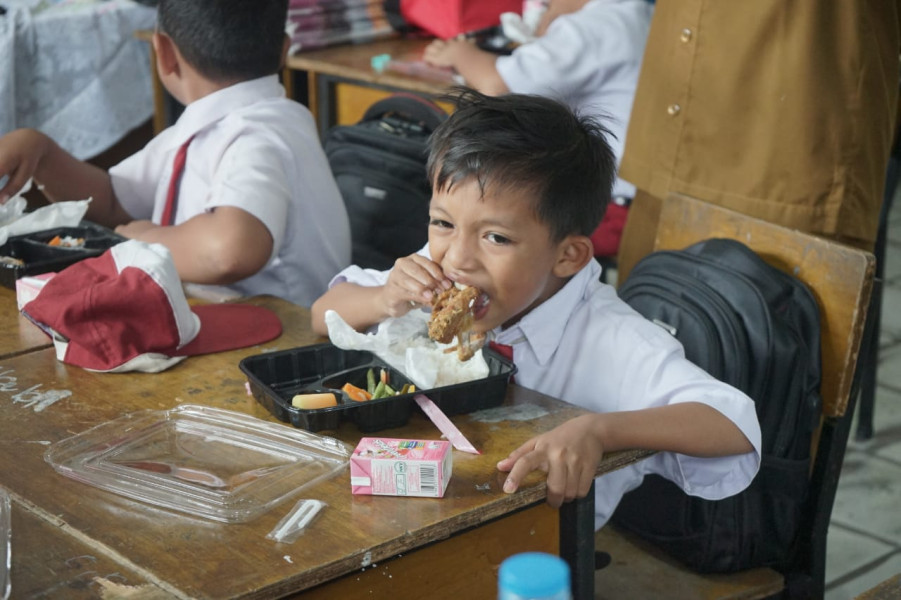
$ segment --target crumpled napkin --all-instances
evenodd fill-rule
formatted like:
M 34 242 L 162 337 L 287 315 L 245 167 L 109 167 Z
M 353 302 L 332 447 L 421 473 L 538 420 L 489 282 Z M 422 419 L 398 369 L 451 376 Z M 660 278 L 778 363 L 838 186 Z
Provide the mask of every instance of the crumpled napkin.
M 480 349 L 469 361 L 460 361 L 455 352 L 445 352 L 452 344 L 440 344 L 428 338 L 427 325 L 430 314 L 423 310 L 413 310 L 402 317 L 384 320 L 372 333 L 361 333 L 354 330 L 334 311 L 326 311 L 325 320 L 331 341 L 335 346 L 347 350 L 364 350 L 372 352 L 391 366 L 404 374 L 421 390 L 461 383 L 487 377 L 490 371 Z
M 84 217 L 91 199 L 54 203 L 37 209 L 30 213 L 24 213 L 28 202 L 22 195 L 31 189 L 31 179 L 21 190 L 4 204 L 0 205 L 0 245 L 5 244 L 9 237 L 60 227 L 76 227 Z

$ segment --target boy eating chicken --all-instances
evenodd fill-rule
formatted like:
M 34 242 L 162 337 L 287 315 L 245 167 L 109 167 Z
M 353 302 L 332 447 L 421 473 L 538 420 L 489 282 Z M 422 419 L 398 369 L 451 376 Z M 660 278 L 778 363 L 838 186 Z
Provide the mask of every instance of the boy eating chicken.
M 456 92 L 457 109 L 431 137 L 428 173 L 433 186 L 427 246 L 417 253 L 399 259 L 389 271 L 379 272 L 352 266 L 341 272 L 312 307 L 313 329 L 326 335 L 324 312 L 333 310 L 358 331 L 426 304 L 456 284 L 476 288 L 480 293 L 472 305 L 472 331 L 509 348 L 518 369 L 515 383 L 593 410 L 529 441 L 497 465 L 509 473 L 503 489 L 512 493 L 529 471 L 547 472 L 548 502 L 553 506 L 587 494 L 603 453 L 632 447 L 661 451 L 646 460 L 607 475 L 596 489 L 596 527 L 603 526 L 624 493 L 635 488 L 649 472 L 662 475 L 692 494 L 714 500 L 738 493 L 753 480 L 760 463 L 760 430 L 752 401 L 743 393 L 715 379 L 686 359 L 678 341 L 620 301 L 612 287 L 600 282 L 600 266 L 593 259 L 590 237 L 603 214 L 615 175 L 615 158 L 605 139 L 606 130 L 595 120 L 577 115 L 557 101 L 537 96 L 513 94 L 493 97 L 462 88 Z

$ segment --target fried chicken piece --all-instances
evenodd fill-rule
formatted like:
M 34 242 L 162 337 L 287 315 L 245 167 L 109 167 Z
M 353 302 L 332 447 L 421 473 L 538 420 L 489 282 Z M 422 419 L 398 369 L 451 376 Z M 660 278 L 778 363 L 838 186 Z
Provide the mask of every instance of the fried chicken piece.
M 438 295 L 433 301 L 431 315 L 428 327 L 428 333 L 430 338 L 441 343 L 449 343 L 459 334 L 471 328 L 473 324 L 472 309 L 481 292 L 477 288 L 470 286 L 459 288 L 454 286 Z
M 449 343 L 456 338 L 457 342 L 456 346 L 447 350 L 449 352 L 456 350 L 458 357 L 461 361 L 469 360 L 483 345 L 485 338 L 484 334 L 473 334 L 471 330 L 473 326 L 473 310 L 481 293 L 477 288 L 469 286 L 461 288 L 455 286 L 438 295 L 433 301 L 432 312 L 428 327 L 429 338 L 442 343 Z

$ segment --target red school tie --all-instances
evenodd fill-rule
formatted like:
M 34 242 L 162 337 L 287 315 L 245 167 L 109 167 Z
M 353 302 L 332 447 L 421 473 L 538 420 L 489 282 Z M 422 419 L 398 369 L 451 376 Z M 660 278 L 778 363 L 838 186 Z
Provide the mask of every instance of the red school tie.
M 175 217 L 180 180 L 185 166 L 188 147 L 194 137 L 193 134 L 178 150 L 175 156 L 172 176 L 170 180 L 166 201 L 160 224 L 164 226 L 172 225 Z
M 494 341 L 489 341 L 489 348 L 493 350 L 508 360 L 513 361 L 513 347 L 510 345 L 501 344 Z

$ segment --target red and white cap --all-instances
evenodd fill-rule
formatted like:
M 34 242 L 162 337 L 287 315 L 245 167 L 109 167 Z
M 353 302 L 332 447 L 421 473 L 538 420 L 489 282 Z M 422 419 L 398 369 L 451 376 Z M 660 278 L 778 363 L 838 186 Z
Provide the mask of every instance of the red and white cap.
M 237 349 L 269 341 L 281 335 L 282 325 L 277 315 L 264 307 L 231 303 L 189 306 L 169 250 L 163 245 L 130 240 L 113 247 L 100 256 L 81 261 L 61 271 L 46 284 L 35 299 L 25 305 L 22 312 L 53 338 L 58 360 L 99 372 L 124 372 L 129 371 L 160 372 L 189 356 Z

